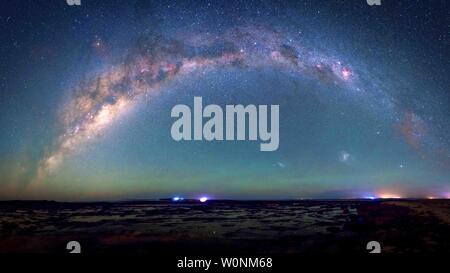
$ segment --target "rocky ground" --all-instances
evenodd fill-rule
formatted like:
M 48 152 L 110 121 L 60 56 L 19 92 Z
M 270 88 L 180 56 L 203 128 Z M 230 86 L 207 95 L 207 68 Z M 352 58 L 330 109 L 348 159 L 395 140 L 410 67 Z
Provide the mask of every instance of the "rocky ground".
M 130 202 L 108 203 L 63 203 L 40 201 L 23 202 L 19 201 L 0 202 L 0 252 L 24 252 L 67 253 L 66 246 L 67 242 L 75 240 L 81 243 L 83 253 L 152 253 L 187 253 L 191 254 L 234 253 L 367 253 L 366 244 L 370 241 L 378 241 L 381 245 L 383 253 L 450 253 L 450 200 L 380 200 L 318 201 L 209 201 L 204 204 L 193 202 Z

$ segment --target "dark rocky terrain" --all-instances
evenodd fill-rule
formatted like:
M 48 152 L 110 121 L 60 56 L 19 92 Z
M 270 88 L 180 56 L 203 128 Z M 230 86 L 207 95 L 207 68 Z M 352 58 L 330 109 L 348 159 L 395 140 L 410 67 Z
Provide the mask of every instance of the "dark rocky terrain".
M 376 200 L 320 201 L 307 200 L 303 201 L 209 201 L 204 204 L 193 202 L 127 202 L 105 203 L 61 203 L 45 201 L 10 201 L 0 202 L 0 253 L 19 252 L 67 253 L 66 246 L 67 242 L 75 240 L 81 243 L 83 253 L 187 253 L 191 254 L 238 253 L 367 253 L 366 243 L 373 240 L 381 243 L 383 253 L 450 253 L 450 200 Z

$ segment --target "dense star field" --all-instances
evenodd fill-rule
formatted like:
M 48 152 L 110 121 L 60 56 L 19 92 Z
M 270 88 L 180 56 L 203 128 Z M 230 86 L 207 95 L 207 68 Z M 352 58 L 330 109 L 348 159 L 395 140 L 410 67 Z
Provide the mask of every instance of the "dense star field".
M 68 6 L 65 1 L 7 1 L 0 2 L 0 199 L 51 199 L 65 201 L 144 199 L 177 196 L 188 198 L 233 199 L 366 198 L 450 198 L 450 62 L 449 5 L 447 1 L 383 1 L 381 6 L 370 6 L 364 1 L 152 1 L 82 0 L 81 6 Z M 278 151 L 260 152 L 258 141 L 207 142 L 203 141 L 176 142 L 171 138 L 170 129 L 174 120 L 169 114 L 175 104 L 192 105 L 194 96 L 202 96 L 204 104 L 280 105 L 280 141 Z

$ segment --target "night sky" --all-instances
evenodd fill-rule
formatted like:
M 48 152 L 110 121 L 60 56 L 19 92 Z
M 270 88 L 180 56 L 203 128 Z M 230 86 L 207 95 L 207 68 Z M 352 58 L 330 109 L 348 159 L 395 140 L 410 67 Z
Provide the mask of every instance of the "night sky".
M 247 199 L 410 197 L 450 198 L 450 4 L 446 1 L 406 1 L 382 0 L 382 6 L 368 6 L 365 0 L 251 1 L 211 1 L 81 0 L 81 6 L 68 6 L 64 0 L 1 0 L 0 9 L 0 199 L 112 200 L 171 197 L 172 196 Z M 203 96 L 203 104 L 280 104 L 280 146 L 276 152 L 260 152 L 259 141 L 177 141 L 171 139 L 170 130 L 173 121 L 169 113 L 176 104 L 193 105 L 193 96 Z

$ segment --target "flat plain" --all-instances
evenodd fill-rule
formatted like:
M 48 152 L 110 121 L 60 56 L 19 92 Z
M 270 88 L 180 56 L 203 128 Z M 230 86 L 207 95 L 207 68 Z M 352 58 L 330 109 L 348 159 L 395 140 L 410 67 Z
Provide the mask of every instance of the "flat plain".
M 49 201 L 8 201 L 0 202 L 0 253 L 67 253 L 66 246 L 67 242 L 75 240 L 81 244 L 83 253 L 169 253 L 210 254 L 233 253 L 239 254 L 276 253 L 368 253 L 366 246 L 369 241 L 380 242 L 383 253 L 450 253 L 450 200 L 309 200 L 287 201 L 239 201 L 213 200 L 205 203 L 190 201 L 179 202 L 161 201 L 108 202 L 88 203 L 61 203 Z

